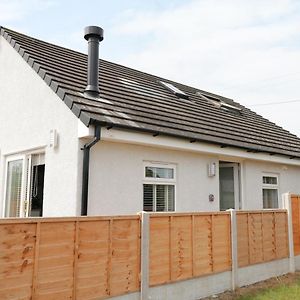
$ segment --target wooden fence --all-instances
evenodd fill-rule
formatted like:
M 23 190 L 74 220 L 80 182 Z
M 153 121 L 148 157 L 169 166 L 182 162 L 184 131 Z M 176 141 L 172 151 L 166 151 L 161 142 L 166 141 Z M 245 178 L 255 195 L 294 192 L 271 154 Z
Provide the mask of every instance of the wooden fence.
M 149 257 L 149 280 L 147 287 L 232 270 L 232 228 L 230 212 L 214 212 L 212 213 L 151 213 L 148 219 L 149 231 L 141 231 L 141 216 L 64 218 L 40 219 L 0 219 L 0 300 L 15 299 L 21 300 L 30 299 L 48 300 L 71 299 L 81 300 L 102 299 L 141 290 L 141 261 L 145 255 Z M 239 267 L 287 257 L 288 249 L 287 213 L 283 210 L 269 211 L 236 212 L 237 248 Z M 141 232 L 145 232 L 149 239 L 149 247 L 141 251 Z
M 300 253 L 300 196 L 298 195 L 291 195 L 291 199 L 292 219 L 293 233 L 294 249 L 294 253 L 295 255 L 299 255 Z
M 129 217 L 89 218 L 28 219 L 14 220 L 1 220 L 0 225 L 0 299 L 16 299 L 20 300 L 31 299 L 47 300 L 62 299 L 99 299 L 139 290 L 140 250 L 140 221 L 138 215 Z
M 150 286 L 191 278 L 197 276 L 230 270 L 231 268 L 231 242 L 230 213 L 225 213 L 163 214 L 164 215 L 155 214 L 151 215 L 150 220 Z
M 241 212 L 237 212 L 237 227 L 238 263 L 239 267 L 265 262 L 272 260 L 288 257 L 289 252 L 288 239 L 288 225 L 287 214 L 285 210 L 268 211 Z

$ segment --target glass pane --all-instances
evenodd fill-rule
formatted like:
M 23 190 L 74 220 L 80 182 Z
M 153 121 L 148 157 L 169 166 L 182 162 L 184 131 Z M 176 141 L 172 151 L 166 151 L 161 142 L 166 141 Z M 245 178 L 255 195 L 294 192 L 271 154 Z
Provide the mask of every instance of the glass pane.
M 167 186 L 168 188 L 168 211 L 175 211 L 175 187 L 176 186 L 171 185 Z
M 220 210 L 226 210 L 231 208 L 234 209 L 235 207 L 234 183 L 234 168 L 232 167 L 222 167 L 224 168 L 220 168 L 219 172 L 220 182 Z
M 277 177 L 265 176 L 263 176 L 263 184 L 270 184 L 277 185 Z
M 167 204 L 166 203 L 167 199 L 167 195 L 168 191 L 167 190 L 167 186 L 163 185 L 157 185 L 156 188 L 156 211 L 160 212 L 168 210 L 166 209 Z
M 156 168 L 156 178 L 158 178 L 173 179 L 174 178 L 173 169 L 169 168 Z
M 278 190 L 276 189 L 263 189 L 263 208 L 267 209 L 268 208 L 278 208 Z
M 22 159 L 20 160 L 12 161 L 8 163 L 7 178 L 6 203 L 5 216 L 8 217 L 19 217 L 20 215 L 21 192 L 22 184 L 22 177 L 23 161 Z
M 154 190 L 154 186 L 152 185 L 145 184 L 143 187 L 143 210 L 146 211 L 153 211 L 153 200 Z
M 174 211 L 175 209 L 175 186 L 173 185 L 156 185 L 156 211 Z
M 154 185 L 144 184 L 143 187 L 143 210 L 146 211 L 156 211 L 160 212 L 167 211 L 174 211 L 175 209 L 175 186 L 173 185 Z M 154 203 L 156 203 L 156 207 L 154 207 Z
M 32 217 L 40 217 L 42 216 L 43 206 L 43 201 L 44 181 L 45 165 L 37 165 L 32 167 L 32 181 L 31 190 L 30 207 L 29 216 Z
M 174 177 L 174 170 L 171 168 L 166 168 L 150 167 L 146 167 L 145 170 L 145 176 L 151 178 L 158 178 L 173 179 Z
M 156 168 L 150 167 L 146 167 L 145 170 L 145 176 L 147 177 L 154 178 L 155 176 L 154 169 Z

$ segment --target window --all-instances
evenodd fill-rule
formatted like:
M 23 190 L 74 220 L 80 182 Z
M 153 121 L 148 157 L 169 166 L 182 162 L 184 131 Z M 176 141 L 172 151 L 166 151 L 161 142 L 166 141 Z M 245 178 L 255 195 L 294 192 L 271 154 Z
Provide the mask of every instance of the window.
M 175 185 L 176 181 L 175 166 L 166 165 L 158 164 L 146 163 L 144 166 L 144 173 L 143 196 L 143 211 L 154 211 L 158 212 L 169 211 L 175 211 Z
M 262 178 L 263 187 L 262 192 L 263 190 L 263 207 L 264 209 L 273 208 L 278 208 L 278 176 L 276 175 L 265 174 Z
M 173 84 L 162 81 L 160 81 L 160 83 L 174 94 L 178 97 L 181 98 L 188 100 L 189 98 L 189 96 L 178 88 L 173 85 Z
M 21 207 L 22 189 L 21 191 L 23 172 L 23 163 L 22 159 L 18 159 L 13 161 L 9 161 L 7 167 L 7 172 L 6 195 L 6 204 L 5 215 L 8 217 L 12 217 L 19 216 L 20 214 Z
M 242 112 L 242 108 L 237 106 L 237 104 L 232 101 L 233 100 L 222 98 L 224 97 L 218 97 L 211 95 L 202 93 L 204 92 L 198 92 L 196 92 L 196 96 L 197 95 L 204 99 L 208 100 L 211 103 L 217 107 L 228 112 L 236 113 L 239 114 Z
M 45 160 L 44 153 L 29 153 L 27 154 L 23 154 L 12 156 L 6 158 L 5 193 L 4 211 L 3 215 L 6 217 L 31 217 L 42 216 L 43 202 L 44 177 L 45 165 Z

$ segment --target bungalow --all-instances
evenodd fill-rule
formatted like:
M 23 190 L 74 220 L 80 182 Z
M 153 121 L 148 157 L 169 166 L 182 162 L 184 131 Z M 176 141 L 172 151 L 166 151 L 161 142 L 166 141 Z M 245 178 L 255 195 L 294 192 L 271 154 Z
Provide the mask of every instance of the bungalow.
M 3 217 L 54 216 L 130 214 L 140 211 L 216 211 L 230 208 L 241 209 L 277 208 L 281 206 L 280 194 L 287 191 L 300 194 L 300 139 L 292 134 L 231 99 L 106 61 L 97 59 L 99 43 L 103 38 L 102 28 L 91 26 L 85 29 L 85 37 L 88 41 L 89 55 L 84 54 L 48 43 L 2 27 L 0 37 L 0 99 L 1 103 L 0 150 L 0 212 Z

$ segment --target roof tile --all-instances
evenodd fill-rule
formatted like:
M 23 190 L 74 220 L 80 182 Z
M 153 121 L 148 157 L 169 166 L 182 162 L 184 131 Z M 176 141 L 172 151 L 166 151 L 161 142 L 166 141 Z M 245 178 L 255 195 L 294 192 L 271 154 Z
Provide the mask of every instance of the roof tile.
M 87 55 L 42 41 L 0 26 L 0 32 L 39 75 L 51 88 L 82 121 L 87 126 L 93 123 L 100 123 L 104 126 L 121 127 L 130 130 L 137 130 L 151 133 L 155 135 L 160 134 L 185 138 L 191 141 L 201 141 L 218 144 L 222 146 L 230 146 L 243 148 L 249 151 L 287 155 L 291 157 L 300 157 L 300 139 L 294 135 L 231 99 L 181 84 L 100 59 L 99 78 L 100 98 L 96 99 L 83 95 L 86 84 L 87 70 Z M 237 113 L 224 110 L 201 96 L 201 93 L 218 99 L 222 102 L 238 107 L 241 111 Z M 171 84 L 185 93 L 189 99 L 181 99 L 160 84 L 160 80 Z

